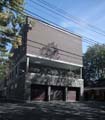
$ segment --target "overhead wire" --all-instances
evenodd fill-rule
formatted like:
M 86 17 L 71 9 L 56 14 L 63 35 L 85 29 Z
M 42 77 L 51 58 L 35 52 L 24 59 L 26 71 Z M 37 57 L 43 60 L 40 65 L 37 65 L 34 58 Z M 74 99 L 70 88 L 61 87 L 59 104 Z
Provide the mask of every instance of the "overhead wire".
M 73 55 L 80 57 L 82 57 L 82 56 L 75 53 L 63 50 L 64 49 L 57 48 L 59 51 L 67 53 Z M 46 44 L 45 44 L 31 40 L 32 39 L 28 39 L 29 41 L 43 46 L 46 46 Z
M 72 15 L 63 9 L 59 8 L 56 6 L 50 3 L 45 1 L 46 0 L 36 0 L 39 2 L 45 5 L 49 8 L 58 12 L 59 13 L 60 13 L 72 19 L 72 21 L 73 21 L 77 24 L 82 26 L 83 25 L 84 27 L 84 25 L 85 24 L 85 26 L 86 26 L 90 28 L 95 32 L 97 33 L 105 36 L 105 31 L 97 27 L 90 24 L 83 20 Z M 30 1 L 33 2 L 33 3 L 38 5 L 39 4 L 32 0 Z M 47 9 L 47 8 L 46 7 L 46 9 Z M 83 24 L 80 24 L 83 23 Z
M 90 41 L 88 38 L 87 41 L 83 39 L 83 42 L 87 42 L 87 44 L 93 45 L 99 43 L 93 40 Z M 78 34 L 76 35 L 83 36 L 79 34 L 71 31 L 71 30 L 68 29 L 69 32 L 70 31 L 71 33 Z M 65 27 L 59 26 L 61 25 L 56 24 L 56 26 L 62 27 L 62 28 L 67 30 Z M 57 18 L 53 16 L 53 17 L 52 16 L 51 14 L 52 19 L 53 18 L 54 18 L 56 19 Z M 38 8 L 34 8 L 36 10 L 40 10 Z M 51 23 L 53 21 L 50 21 L 46 20 Z M 85 37 L 84 35 L 85 39 L 87 38 Z M 33 8 L 32 6 L 31 8 Z M 55 26 L 55 23 L 54 24 Z
M 65 52 L 72 55 L 79 57 L 83 58 L 82 57 L 82 56 L 74 53 L 63 50 L 59 49 L 60 51 Z M 31 11 L 24 9 L 28 12 L 32 12 Z M 10 8 L 11 10 L 15 10 L 12 8 L 12 9 L 9 7 L 7 8 Z M 36 14 L 37 17 L 41 17 L 39 16 Z M 30 15 L 29 13 L 29 17 L 32 17 Z M 28 16 L 28 13 L 24 13 L 27 14 Z M 19 12 L 20 14 L 22 13 L 20 12 Z M 79 59 L 81 58 L 76 58 Z M 35 42 L 34 40 L 33 42 Z M 1 4 L 1 3 L 0 2 L 0 4 Z M 6 5 L 6 7 L 7 7 L 7 6 Z M 23 15 L 24 15 L 24 14 L 23 13 Z M 43 20 L 43 22 L 44 22 L 44 21 Z M 47 24 L 48 24 L 48 23 L 47 22 Z M 54 24 L 55 24 L 55 23 L 54 22 Z M 49 23 L 49 25 L 50 25 L 50 24 Z M 61 53 L 60 52 L 60 54 L 61 54 Z M 63 55 L 63 54 L 62 53 L 62 55 Z M 70 56 L 69 55 L 69 57 L 70 57 Z M 74 58 L 74 57 L 73 56 L 73 58 Z
M 28 15 L 30 16 L 30 14 L 32 15 L 37 16 L 39 18 L 55 26 L 58 26 L 60 28 L 66 30 L 66 31 L 71 31 L 69 29 L 67 29 L 51 21 L 46 19 L 45 18 L 40 16 L 41 16 L 31 11 L 30 10 L 24 9 L 26 12 L 20 12 L 18 11 L 20 14 L 27 16 Z M 95 43 L 95 44 L 99 42 L 94 41 L 93 39 L 90 40 L 91 39 L 84 36 L 86 38 L 87 41 L 84 41 L 88 43 L 91 42 L 91 45 L 92 43 Z M 17 12 L 16 10 L 8 6 L 5 6 L 8 7 L 9 9 L 14 10 Z M 76 33 L 75 34 L 79 35 L 80 37 L 81 35 Z M 27 14 L 30 13 L 30 14 Z M 27 12 L 29 12 L 27 13 Z
M 38 15 L 34 13 L 33 12 L 26 9 L 23 9 L 26 11 L 30 13 L 30 11 L 32 15 L 33 14 L 42 19 L 48 22 L 53 24 L 55 27 L 55 25 L 59 27 L 64 29 L 64 30 L 71 31 L 68 29 L 66 29 L 63 27 L 57 24 L 52 22 L 52 21 L 45 19 Z M 82 36 L 86 39 L 87 39 L 87 41 L 85 40 L 82 42 L 86 42 L 91 45 L 95 44 L 99 43 L 97 42 L 92 39 L 91 40 L 91 44 L 90 42 L 90 38 L 84 37 L 86 36 Z M 19 13 L 23 15 L 27 15 L 27 13 L 26 12 L 22 12 L 18 11 Z M 5 7 L 9 7 L 8 8 L 15 11 L 16 13 L 17 11 L 16 10 L 8 6 Z M 75 33 L 76 34 L 80 36 L 82 35 Z M 15 3 L 16 5 L 18 4 L 16 3 Z M 22 8 L 22 7 L 21 6 L 21 8 Z M 29 16 L 30 16 L 30 15 L 29 14 Z
M 96 43 L 94 44 L 100 43 L 96 41 L 92 39 L 91 39 L 91 43 L 89 44 Z M 89 43 L 90 41 L 89 42 L 90 38 L 88 40 L 88 38 L 84 36 L 85 38 L 86 40 L 87 38 L 87 43 Z M 61 26 L 61 27 L 65 29 L 65 28 Z M 42 4 L 41 7 L 43 7 Z M 36 9 L 38 8 L 33 8 Z M 70 31 L 69 28 L 68 30 Z M 79 33 L 74 33 L 77 34 Z M 81 37 L 81 34 L 79 34 L 80 35 Z M 39 4 L 38 3 L 38 5 L 39 5 Z M 49 10 L 49 9 L 48 8 L 48 10 Z M 51 10 L 51 12 L 52 12 L 52 11 Z M 59 15 L 59 14 L 58 13 L 58 15 Z M 62 15 L 62 17 L 63 17 L 63 16 Z M 82 35 L 82 36 L 83 36 L 84 35 Z M 85 41 L 84 40 L 84 42 L 85 42 Z
M 83 36 L 86 40 L 84 40 L 83 42 L 89 43 L 88 44 L 93 45 L 93 44 L 98 44 L 100 42 L 94 41 L 94 40 L 86 37 L 86 36 L 83 36 L 83 35 L 74 32 L 71 32 L 70 30 L 64 27 L 61 26 L 47 19 L 45 19 L 45 18 L 29 10 L 25 9 L 30 14 L 38 17 L 38 18 L 47 22 L 53 25 L 53 26 L 59 27 L 61 29 L 65 30 L 64 30 L 72 33 L 78 35 L 78 36 Z M 87 40 L 87 41 L 86 41 Z

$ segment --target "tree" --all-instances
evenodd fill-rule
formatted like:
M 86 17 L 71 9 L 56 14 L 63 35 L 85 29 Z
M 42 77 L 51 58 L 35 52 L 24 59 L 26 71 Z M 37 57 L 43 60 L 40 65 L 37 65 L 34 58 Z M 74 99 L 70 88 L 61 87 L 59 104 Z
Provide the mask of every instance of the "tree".
M 100 80 L 105 79 L 105 44 L 99 45 L 100 44 L 96 44 L 93 46 L 88 48 L 87 52 L 84 54 L 83 62 L 84 62 L 83 76 L 85 81 L 85 83 L 94 83 L 98 80 Z
M 6 73 L 7 72 L 5 72 L 7 68 L 6 67 L 8 63 L 8 56 L 10 56 L 11 55 L 8 50 L 9 47 L 9 50 L 11 46 L 14 46 L 16 48 L 22 44 L 21 42 L 22 38 L 21 36 L 22 32 L 22 29 L 24 25 L 25 21 L 24 17 L 26 17 L 22 14 L 21 14 L 23 11 L 24 5 L 23 7 L 24 3 L 24 0 L 0 0 L 0 79 L 4 78 L 4 77 Z
M 0 61 L 0 80 L 4 80 L 5 79 L 7 74 L 8 74 L 9 68 L 9 62 L 6 60 L 2 60 L 4 61 Z

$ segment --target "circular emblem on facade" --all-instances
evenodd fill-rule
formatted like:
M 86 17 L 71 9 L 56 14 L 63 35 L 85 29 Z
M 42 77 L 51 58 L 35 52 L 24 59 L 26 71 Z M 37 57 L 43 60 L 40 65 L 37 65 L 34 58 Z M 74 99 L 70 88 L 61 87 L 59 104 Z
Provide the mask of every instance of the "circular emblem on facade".
M 45 46 L 40 49 L 40 55 L 46 57 L 54 59 L 59 59 L 60 55 L 59 57 L 59 51 L 57 45 L 57 43 L 56 45 L 53 41 L 52 43 L 47 43 L 49 44 Z

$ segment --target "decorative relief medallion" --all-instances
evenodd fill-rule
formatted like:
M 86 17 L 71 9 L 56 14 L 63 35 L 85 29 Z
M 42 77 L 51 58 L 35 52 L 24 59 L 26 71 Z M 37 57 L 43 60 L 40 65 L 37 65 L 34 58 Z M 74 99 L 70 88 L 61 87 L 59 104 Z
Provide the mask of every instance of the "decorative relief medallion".
M 59 53 L 59 49 L 58 51 L 57 43 L 56 45 L 53 41 L 52 43 L 47 43 L 49 44 L 41 48 L 40 53 L 40 55 L 46 57 L 54 59 L 59 59 L 60 58 Z

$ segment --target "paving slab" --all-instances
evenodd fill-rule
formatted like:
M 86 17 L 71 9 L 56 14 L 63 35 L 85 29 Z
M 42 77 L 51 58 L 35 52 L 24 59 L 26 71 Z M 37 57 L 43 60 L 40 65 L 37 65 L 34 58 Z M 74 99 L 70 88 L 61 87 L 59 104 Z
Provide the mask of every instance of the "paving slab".
M 105 103 L 103 102 L 57 102 L 53 101 L 55 102 L 39 102 L 21 103 L 14 103 L 16 104 L 10 103 L 0 103 L 0 120 L 105 120 Z

